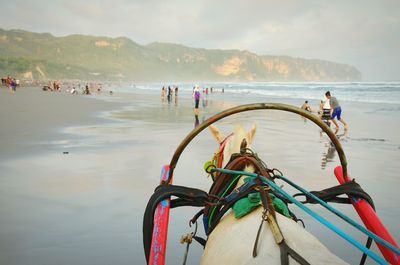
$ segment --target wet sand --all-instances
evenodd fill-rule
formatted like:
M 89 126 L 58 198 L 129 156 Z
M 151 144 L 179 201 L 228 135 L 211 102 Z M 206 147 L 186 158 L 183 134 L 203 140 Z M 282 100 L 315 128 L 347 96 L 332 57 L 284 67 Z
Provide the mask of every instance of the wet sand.
M 43 92 L 37 89 L 20 90 L 14 96 L 4 89 L 0 92 L 1 127 L 0 178 L 0 264 L 144 264 L 142 244 L 142 217 L 147 200 L 158 183 L 162 164 L 168 164 L 176 147 L 195 125 L 191 97 L 183 93 L 177 102 L 161 102 L 158 94 L 144 93 L 84 96 Z M 338 158 L 325 136 L 321 136 L 317 127 L 292 114 L 264 111 L 240 114 L 226 119 L 216 124 L 228 135 L 234 123 L 242 123 L 249 129 L 253 122 L 259 123 L 253 148 L 269 166 L 281 169 L 284 174 L 308 189 L 316 190 L 332 186 L 337 184 L 332 172 L 338 162 Z M 389 127 L 394 118 L 381 114 L 368 114 L 367 109 L 344 106 L 349 113 L 350 137 L 342 140 L 349 164 L 349 172 L 374 199 L 380 216 L 396 238 L 400 238 L 397 222 L 399 215 L 396 197 L 399 181 L 397 177 L 400 140 L 392 131 L 380 129 Z M 203 164 L 212 157 L 217 145 L 206 130 L 194 140 L 183 154 L 174 173 L 175 183 L 207 190 L 211 183 L 203 171 Z M 181 262 L 185 247 L 179 244 L 180 236 L 191 231 L 187 223 L 198 209 L 178 209 L 172 211 L 171 217 L 168 254 L 169 265 Z M 306 222 L 306 226 L 334 251 L 350 262 L 357 263 L 360 255 L 355 256 L 352 247 L 302 214 L 296 211 Z M 237 105 L 238 101 L 228 96 L 210 95 L 207 106 L 200 109 L 199 122 L 229 106 Z M 194 243 L 190 251 L 190 264 L 196 264 L 202 249 Z M 356 216 L 350 206 L 339 207 L 350 215 Z M 380 128 L 375 126 L 368 130 L 372 121 L 376 121 Z
M 117 105 L 110 102 L 95 100 L 92 96 L 73 95 L 63 92 L 45 92 L 38 88 L 29 87 L 27 88 L 19 88 L 16 93 L 12 93 L 7 89 L 1 86 L 0 91 L 0 103 L 1 131 L 0 144 L 2 148 L 0 153 L 1 159 L 6 159 L 23 156 L 44 150 L 47 150 L 47 146 L 66 137 L 59 133 L 64 127 L 73 126 L 84 125 L 101 121 L 100 112 L 114 109 Z

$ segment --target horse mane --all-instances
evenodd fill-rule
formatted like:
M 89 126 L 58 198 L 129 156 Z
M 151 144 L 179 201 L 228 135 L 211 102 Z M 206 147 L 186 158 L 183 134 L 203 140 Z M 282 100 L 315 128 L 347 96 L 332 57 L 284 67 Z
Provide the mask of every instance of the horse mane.
M 234 127 L 234 130 L 231 136 L 225 137 L 225 135 L 221 133 L 219 129 L 213 125 L 210 125 L 209 128 L 213 137 L 219 144 L 223 146 L 223 160 L 222 167 L 224 167 L 229 160 L 232 154 L 239 153 L 243 139 L 245 139 L 249 149 L 253 141 L 254 136 L 256 132 L 256 124 L 253 125 L 251 129 L 247 132 L 244 127 L 240 123 Z
M 234 129 L 233 139 L 230 141 L 229 146 L 229 152 L 232 154 L 241 152 L 240 151 L 240 146 L 244 138 L 246 138 L 246 132 L 244 128 L 241 124 L 237 125 L 236 125 Z

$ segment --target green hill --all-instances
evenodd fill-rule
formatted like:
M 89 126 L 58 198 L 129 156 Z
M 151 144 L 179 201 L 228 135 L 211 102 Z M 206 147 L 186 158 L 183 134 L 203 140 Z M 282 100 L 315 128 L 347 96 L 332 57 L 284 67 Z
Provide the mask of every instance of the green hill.
M 361 79 L 361 73 L 353 66 L 320 60 L 312 60 L 280 56 L 261 56 L 247 51 L 192 48 L 177 44 L 159 43 L 153 43 L 146 45 L 141 45 L 125 37 L 114 38 L 79 35 L 71 35 L 63 37 L 55 37 L 47 33 L 36 33 L 19 30 L 6 30 L 0 29 L 0 76 L 9 74 L 20 78 L 35 79 L 74 79 L 99 80 L 152 81 L 194 81 L 198 80 L 221 81 L 356 81 Z

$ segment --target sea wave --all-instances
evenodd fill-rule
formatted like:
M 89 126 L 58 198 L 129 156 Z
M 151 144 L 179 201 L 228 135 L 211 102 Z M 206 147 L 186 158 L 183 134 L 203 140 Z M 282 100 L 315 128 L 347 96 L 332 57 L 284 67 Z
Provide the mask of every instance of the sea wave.
M 212 87 L 220 92 L 223 88 L 225 93 L 266 97 L 294 99 L 320 100 L 328 90 L 342 101 L 395 104 L 400 104 L 400 82 L 261 82 L 243 83 L 223 82 L 215 83 L 209 82 L 199 83 L 202 88 L 208 87 Z M 135 90 L 150 91 L 157 93 L 161 91 L 162 86 L 168 87 L 169 84 L 155 83 L 139 84 L 134 86 L 122 88 L 122 91 L 127 92 Z M 170 86 L 178 86 L 180 93 L 187 94 L 191 93 L 194 85 L 189 83 L 174 83 Z

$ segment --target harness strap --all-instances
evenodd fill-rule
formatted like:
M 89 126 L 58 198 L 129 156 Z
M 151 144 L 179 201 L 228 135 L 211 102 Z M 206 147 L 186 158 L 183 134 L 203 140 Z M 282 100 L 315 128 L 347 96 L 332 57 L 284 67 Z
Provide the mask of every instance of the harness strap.
M 345 194 L 352 197 L 360 198 L 365 200 L 374 208 L 374 204 L 372 199 L 369 194 L 365 192 L 357 182 L 353 179 L 354 180 L 335 186 L 319 191 L 311 191 L 312 194 L 318 197 L 322 200 L 326 202 L 344 203 L 348 204 L 351 203 L 348 197 L 344 198 L 338 197 Z M 304 203 L 319 203 L 312 199 L 306 196 L 306 200 Z M 302 193 L 298 193 L 292 196 L 295 197 L 300 196 L 304 196 L 306 195 Z
M 227 144 L 229 139 L 235 134 L 232 133 L 226 137 L 220 144 L 220 146 L 218 150 L 215 154 L 213 158 L 214 165 L 218 168 L 222 168 L 223 158 L 224 148 L 225 150 L 226 144 Z M 221 173 L 217 173 L 217 177 L 219 174 Z M 214 178 L 213 179 L 214 181 Z
M 294 250 L 287 245 L 283 235 L 276 220 L 275 212 L 270 198 L 267 194 L 265 190 L 261 187 L 259 191 L 262 203 L 264 210 L 262 220 L 260 226 L 258 230 L 256 239 L 255 244 L 253 250 L 253 257 L 257 257 L 257 248 L 260 232 L 262 227 L 265 220 L 267 220 L 268 223 L 275 240 L 279 247 L 280 251 L 280 257 L 282 265 L 289 265 L 289 255 L 299 263 L 302 265 L 309 265 L 309 263 Z
M 276 222 L 274 217 L 275 215 L 275 211 L 270 198 L 269 197 L 263 187 L 262 186 L 259 190 L 261 201 L 264 208 L 263 214 L 262 216 L 262 220 L 258 230 L 255 242 L 253 249 L 253 257 L 257 257 L 257 250 L 258 242 L 260 234 L 264 221 L 268 221 L 272 233 L 277 244 L 280 244 L 283 240 L 283 236 Z
M 143 243 L 146 260 L 147 264 L 149 256 L 151 244 L 154 225 L 154 214 L 158 204 L 163 200 L 172 196 L 178 197 L 180 199 L 172 200 L 170 205 L 175 207 L 182 206 L 200 206 L 204 207 L 205 203 L 210 203 L 210 199 L 207 192 L 198 189 L 181 186 L 169 185 L 159 185 L 155 190 L 148 203 L 144 214 L 143 221 Z
M 246 153 L 242 154 L 234 154 L 231 159 L 226 166 L 225 169 L 238 170 L 243 170 L 246 166 L 251 165 L 255 168 L 255 173 L 264 176 L 268 177 L 272 179 L 267 169 L 256 159 L 252 153 Z M 220 173 L 215 179 L 210 189 L 209 194 L 218 196 L 221 191 L 225 190 L 234 176 L 231 174 L 224 173 Z M 205 216 L 209 216 L 210 207 L 206 205 L 204 212 Z M 228 190 L 227 193 L 228 195 L 232 190 Z M 232 189 L 235 187 L 232 185 Z
M 193 236 L 193 240 L 194 238 L 199 244 L 203 246 L 204 249 L 207 242 L 207 240 L 201 237 L 197 236 Z
M 309 263 L 303 258 L 294 250 L 288 246 L 284 240 L 279 244 L 281 255 L 280 254 L 281 260 L 281 264 L 284 265 L 289 265 L 289 255 L 295 260 L 302 265 L 310 265 L 310 263 Z
M 255 191 L 255 187 L 261 186 L 265 186 L 267 185 L 261 182 L 263 181 L 259 178 L 255 178 L 251 180 L 242 185 L 239 189 L 237 189 L 232 192 L 227 196 L 224 198 L 222 203 L 223 207 L 217 212 L 207 230 L 207 235 L 211 234 L 211 233 L 218 223 L 228 210 L 232 208 L 233 204 L 237 202 L 239 200 L 245 197 L 249 194 Z
M 260 234 L 263 224 L 266 219 L 267 210 L 265 209 L 264 209 L 261 222 L 257 232 L 256 238 L 253 248 L 253 252 L 252 254 L 254 259 L 258 254 L 257 251 L 258 242 Z

